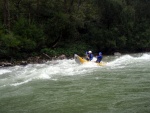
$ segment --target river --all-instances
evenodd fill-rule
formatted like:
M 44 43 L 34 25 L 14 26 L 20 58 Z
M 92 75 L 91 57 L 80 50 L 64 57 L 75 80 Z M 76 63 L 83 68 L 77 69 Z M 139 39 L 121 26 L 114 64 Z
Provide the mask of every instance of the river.
M 150 113 L 150 53 L 140 53 L 138 54 L 128 54 L 120 56 L 104 56 L 103 61 L 107 62 L 107 66 L 99 66 L 90 64 L 86 64 L 80 65 L 76 63 L 74 59 L 60 60 L 53 61 L 49 61 L 43 64 L 30 64 L 26 66 L 16 66 L 12 67 L 0 68 L 0 113 Z

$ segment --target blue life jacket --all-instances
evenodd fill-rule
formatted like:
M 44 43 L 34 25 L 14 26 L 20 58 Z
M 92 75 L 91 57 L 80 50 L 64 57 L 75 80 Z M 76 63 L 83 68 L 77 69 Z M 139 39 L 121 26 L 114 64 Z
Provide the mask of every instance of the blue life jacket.
M 97 56 L 97 58 L 96 62 L 100 63 L 102 59 L 102 55 L 98 55 L 100 56 Z
M 93 54 L 91 53 L 89 54 L 88 55 L 89 59 L 86 60 L 90 60 L 90 62 L 93 58 Z

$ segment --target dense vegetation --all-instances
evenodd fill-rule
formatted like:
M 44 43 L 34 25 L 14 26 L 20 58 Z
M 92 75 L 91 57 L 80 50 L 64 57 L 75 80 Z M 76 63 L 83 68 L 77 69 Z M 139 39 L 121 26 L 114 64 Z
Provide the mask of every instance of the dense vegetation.
M 0 0 L 0 5 L 0 58 L 25 58 L 29 56 L 33 56 L 38 55 L 42 53 L 46 53 L 51 56 L 66 54 L 67 56 L 71 56 L 76 53 L 83 55 L 86 50 L 91 50 L 95 52 L 101 51 L 106 54 L 110 54 L 116 51 L 125 52 L 134 52 L 149 51 L 150 49 L 150 0 Z

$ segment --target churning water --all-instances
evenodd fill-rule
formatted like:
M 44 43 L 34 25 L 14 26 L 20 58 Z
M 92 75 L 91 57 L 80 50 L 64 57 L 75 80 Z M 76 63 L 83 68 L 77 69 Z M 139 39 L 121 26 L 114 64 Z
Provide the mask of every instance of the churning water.
M 123 55 L 119 57 L 113 56 L 105 56 L 103 61 L 108 62 L 106 66 L 101 67 L 96 65 L 93 63 L 82 65 L 77 64 L 74 59 L 65 60 L 49 61 L 44 64 L 30 64 L 26 66 L 17 66 L 4 68 L 0 68 L 0 113 L 150 113 L 150 53 L 142 53 L 140 54 L 131 54 Z

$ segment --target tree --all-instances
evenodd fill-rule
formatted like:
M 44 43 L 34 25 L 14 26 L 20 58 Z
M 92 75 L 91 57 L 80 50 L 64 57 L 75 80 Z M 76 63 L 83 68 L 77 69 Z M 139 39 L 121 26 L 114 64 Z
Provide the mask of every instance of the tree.
M 3 0 L 3 15 L 4 25 L 6 29 L 10 30 L 10 13 L 9 4 L 9 0 Z

